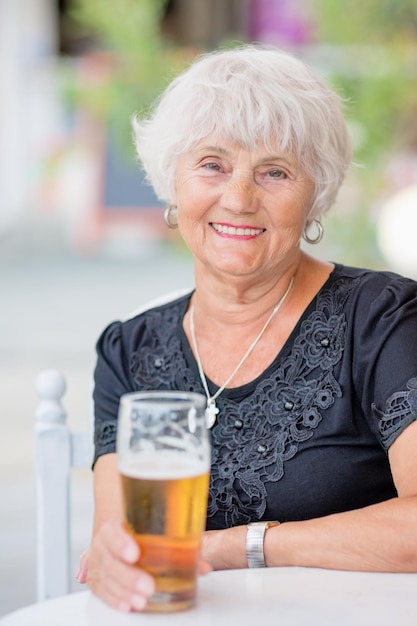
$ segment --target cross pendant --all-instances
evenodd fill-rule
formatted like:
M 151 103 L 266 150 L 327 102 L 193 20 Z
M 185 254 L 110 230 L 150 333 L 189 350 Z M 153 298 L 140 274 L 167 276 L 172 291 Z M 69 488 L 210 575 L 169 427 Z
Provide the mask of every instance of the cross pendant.
M 207 402 L 207 406 L 205 414 L 206 416 L 206 424 L 207 428 L 212 428 L 215 423 L 216 419 L 216 415 L 220 412 L 216 405 L 215 400 L 211 399 L 210 398 Z

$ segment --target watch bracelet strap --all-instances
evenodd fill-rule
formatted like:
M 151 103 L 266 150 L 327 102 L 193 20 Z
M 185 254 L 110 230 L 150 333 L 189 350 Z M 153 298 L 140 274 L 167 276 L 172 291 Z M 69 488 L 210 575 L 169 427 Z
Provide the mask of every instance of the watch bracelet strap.
M 271 522 L 248 524 L 247 528 L 246 545 L 246 555 L 249 568 L 259 568 L 266 567 L 264 549 L 264 542 L 266 531 L 271 527 L 279 525 L 280 521 Z

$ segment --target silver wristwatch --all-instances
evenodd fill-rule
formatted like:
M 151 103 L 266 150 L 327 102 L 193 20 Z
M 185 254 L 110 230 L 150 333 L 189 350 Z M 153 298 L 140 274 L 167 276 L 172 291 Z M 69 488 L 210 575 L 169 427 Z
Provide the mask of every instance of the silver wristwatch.
M 262 521 L 260 522 L 252 522 L 247 525 L 246 546 L 246 553 L 248 565 L 249 568 L 255 568 L 266 567 L 264 552 L 264 537 L 267 529 L 271 527 L 279 525 L 280 521 Z

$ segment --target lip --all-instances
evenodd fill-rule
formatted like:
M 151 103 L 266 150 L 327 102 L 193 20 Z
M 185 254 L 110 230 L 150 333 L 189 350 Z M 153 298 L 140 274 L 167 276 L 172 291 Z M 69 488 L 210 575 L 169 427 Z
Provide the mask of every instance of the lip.
M 262 234 L 266 230 L 263 228 L 257 228 L 253 226 L 249 225 L 234 225 L 229 223 L 215 222 L 210 222 L 210 225 L 213 229 L 219 236 L 231 238 L 245 239 L 246 240 L 255 238 Z

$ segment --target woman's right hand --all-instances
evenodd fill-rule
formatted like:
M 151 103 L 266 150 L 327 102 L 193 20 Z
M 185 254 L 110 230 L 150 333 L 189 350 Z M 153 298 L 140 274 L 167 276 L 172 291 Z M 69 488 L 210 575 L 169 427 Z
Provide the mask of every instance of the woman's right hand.
M 83 570 L 86 574 L 85 581 L 92 591 L 96 595 L 113 607 L 126 612 L 135 611 L 141 611 L 145 608 L 149 598 L 155 590 L 155 582 L 151 575 L 135 565 L 140 560 L 140 549 L 131 535 L 126 531 L 121 518 L 113 518 L 102 524 L 93 539 L 87 555 L 82 555 Z

